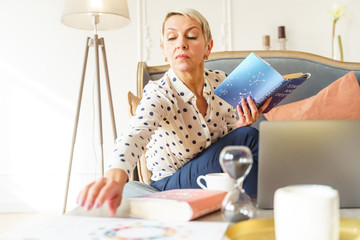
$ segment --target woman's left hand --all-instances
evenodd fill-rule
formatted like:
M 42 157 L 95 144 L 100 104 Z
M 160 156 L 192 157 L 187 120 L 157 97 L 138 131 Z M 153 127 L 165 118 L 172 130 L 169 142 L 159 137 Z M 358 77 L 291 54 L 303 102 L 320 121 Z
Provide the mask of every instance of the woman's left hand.
M 246 98 L 248 99 L 243 98 L 241 101 L 241 108 L 239 104 L 237 107 L 237 110 L 239 117 L 238 121 L 236 123 L 236 127 L 249 126 L 257 120 L 268 106 L 272 98 L 268 98 L 262 106 L 258 109 L 255 104 L 255 103 L 251 97 L 250 96 Z

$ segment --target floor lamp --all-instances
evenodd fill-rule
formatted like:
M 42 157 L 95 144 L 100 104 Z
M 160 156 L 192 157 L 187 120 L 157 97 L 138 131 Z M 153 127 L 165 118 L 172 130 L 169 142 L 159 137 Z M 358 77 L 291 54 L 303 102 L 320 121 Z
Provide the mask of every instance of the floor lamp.
M 114 141 L 116 138 L 116 128 L 112 101 L 111 88 L 109 78 L 105 47 L 105 43 L 103 38 L 98 38 L 97 31 L 100 30 L 109 30 L 123 27 L 129 23 L 129 15 L 127 3 L 127 0 L 64 0 L 64 7 L 61 21 L 63 24 L 73 28 L 85 30 L 93 30 L 94 32 L 93 37 L 89 37 L 87 38 L 84 62 L 83 67 L 77 106 L 73 135 L 71 152 L 69 164 L 63 212 L 64 214 L 66 211 L 70 181 L 72 164 L 75 144 L 80 113 L 85 75 L 88 57 L 89 48 L 93 46 L 95 53 L 96 80 L 97 92 L 97 98 L 98 110 L 101 154 L 102 174 L 104 174 L 103 138 L 101 102 L 100 76 L 99 59 L 99 49 L 102 50 L 104 68 L 110 113 Z

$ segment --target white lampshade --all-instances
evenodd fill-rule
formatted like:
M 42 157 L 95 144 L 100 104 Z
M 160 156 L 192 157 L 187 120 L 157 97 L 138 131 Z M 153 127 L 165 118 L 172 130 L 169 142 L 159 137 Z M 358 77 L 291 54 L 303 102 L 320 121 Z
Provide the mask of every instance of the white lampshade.
M 127 0 L 64 0 L 64 7 L 61 19 L 62 23 L 70 27 L 85 30 L 94 30 L 94 16 L 98 18 L 97 30 L 110 30 L 124 27 L 130 22 L 128 9 Z

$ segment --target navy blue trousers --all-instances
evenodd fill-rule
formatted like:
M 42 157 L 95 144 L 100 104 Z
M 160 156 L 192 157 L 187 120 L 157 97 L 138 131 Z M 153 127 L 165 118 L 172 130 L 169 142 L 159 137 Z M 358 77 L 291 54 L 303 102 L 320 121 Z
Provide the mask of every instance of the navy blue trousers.
M 157 181 L 151 181 L 151 185 L 161 191 L 173 189 L 192 188 L 200 188 L 197 183 L 198 176 L 210 173 L 218 173 L 223 172 L 220 165 L 219 158 L 221 150 L 226 146 L 235 145 L 240 145 L 249 147 L 253 156 L 253 163 L 251 171 L 245 179 L 243 186 L 248 195 L 255 196 L 257 193 L 257 184 L 258 162 L 258 130 L 252 127 L 241 127 L 232 131 L 214 143 L 172 175 Z

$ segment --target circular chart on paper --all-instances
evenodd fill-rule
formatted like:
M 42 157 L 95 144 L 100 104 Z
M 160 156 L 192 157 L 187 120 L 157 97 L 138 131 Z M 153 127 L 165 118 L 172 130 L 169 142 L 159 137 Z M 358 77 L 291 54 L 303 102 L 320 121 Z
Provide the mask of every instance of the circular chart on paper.
M 127 225 L 120 225 L 116 227 L 109 229 L 102 229 L 103 233 L 101 237 L 97 237 L 93 238 L 94 240 L 101 239 L 119 239 L 123 240 L 127 239 L 132 240 L 162 240 L 169 239 L 177 234 L 177 230 L 172 228 L 155 225 L 148 225 L 140 223 L 141 224 Z

